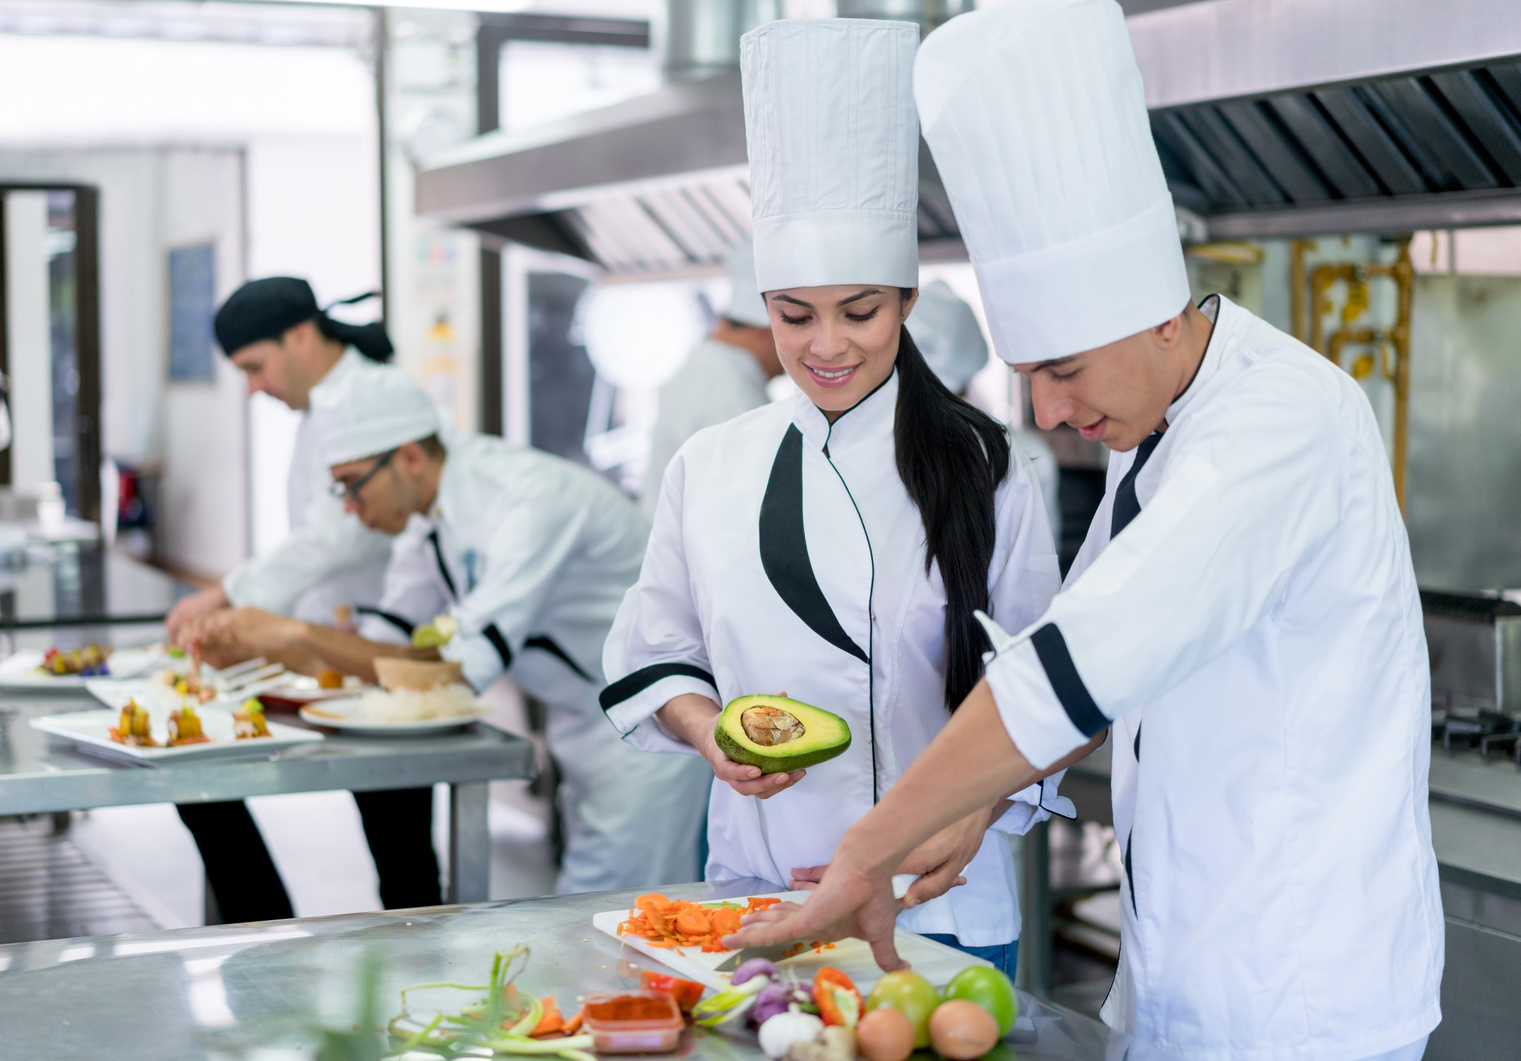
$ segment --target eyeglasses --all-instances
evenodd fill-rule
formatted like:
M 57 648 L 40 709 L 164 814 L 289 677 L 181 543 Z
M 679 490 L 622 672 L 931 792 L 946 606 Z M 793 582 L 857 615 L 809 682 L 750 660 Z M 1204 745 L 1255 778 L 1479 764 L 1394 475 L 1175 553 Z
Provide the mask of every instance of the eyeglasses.
M 365 485 L 389 463 L 398 450 L 393 449 L 380 456 L 370 470 L 349 484 L 337 479 L 329 486 L 330 495 L 339 500 L 351 501 L 357 504 L 360 500 L 359 495 Z

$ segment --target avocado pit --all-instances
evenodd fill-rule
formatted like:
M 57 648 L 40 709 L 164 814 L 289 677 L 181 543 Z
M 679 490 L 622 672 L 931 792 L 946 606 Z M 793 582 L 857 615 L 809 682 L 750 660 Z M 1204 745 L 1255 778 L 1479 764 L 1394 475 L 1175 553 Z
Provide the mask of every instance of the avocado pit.
M 786 711 L 770 706 L 755 706 L 744 711 L 741 716 L 741 724 L 746 734 L 754 743 L 766 747 L 772 747 L 793 741 L 803 736 L 806 731 L 803 723 Z

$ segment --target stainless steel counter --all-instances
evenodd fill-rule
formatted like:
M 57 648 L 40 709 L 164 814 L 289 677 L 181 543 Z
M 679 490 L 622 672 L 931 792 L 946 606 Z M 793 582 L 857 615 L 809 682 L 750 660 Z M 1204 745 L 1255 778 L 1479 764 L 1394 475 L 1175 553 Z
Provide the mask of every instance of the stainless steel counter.
M 83 694 L 21 697 L 9 693 L 0 703 L 0 815 L 36 814 L 129 804 L 210 802 L 258 795 L 335 790 L 364 791 L 417 787 L 439 783 L 450 784 L 450 899 L 477 902 L 489 896 L 489 839 L 487 827 L 487 782 L 534 776 L 533 750 L 530 742 L 482 723 L 448 734 L 400 738 L 331 735 L 321 744 L 305 745 L 267 757 L 148 767 L 115 764 L 79 751 L 73 744 L 32 729 L 27 720 L 40 715 L 101 707 Z M 303 727 L 296 716 L 280 714 L 276 720 Z
M 51 562 L 30 562 L 20 568 L 0 567 L 0 629 L 8 629 L 162 621 L 179 598 L 191 592 L 191 588 L 166 574 L 94 542 L 53 545 Z
M 533 951 L 518 983 L 531 993 L 559 995 L 563 1006 L 581 993 L 635 984 L 639 967 L 658 967 L 591 929 L 593 913 L 629 906 L 636 892 L 617 892 L 457 907 L 0 946 L 0 1055 L 8 1059 L 109 1057 L 114 1061 L 246 1058 L 267 1061 L 313 1057 L 318 1028 L 351 1029 L 357 1013 L 361 966 L 370 954 L 380 962 L 380 1020 L 397 1012 L 401 988 L 430 981 L 485 982 L 493 952 L 529 942 Z M 1018 1059 L 1092 1059 L 1124 1054 L 1124 1039 L 1096 1022 L 1021 993 L 1021 1018 L 1009 1040 Z M 758 1061 L 763 1056 L 749 1034 L 728 1035 L 693 1030 L 683 1042 L 682 1055 L 722 1061 Z M 667 894 L 694 899 L 770 891 L 764 882 L 733 882 L 723 886 L 687 885 L 666 888 Z

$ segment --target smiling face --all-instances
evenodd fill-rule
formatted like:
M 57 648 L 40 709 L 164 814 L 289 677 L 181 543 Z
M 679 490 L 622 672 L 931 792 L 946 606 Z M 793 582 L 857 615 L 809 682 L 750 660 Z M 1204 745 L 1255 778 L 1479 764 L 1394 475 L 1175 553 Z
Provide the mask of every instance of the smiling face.
M 779 358 L 785 371 L 811 401 L 831 419 L 853 407 L 885 381 L 891 373 L 898 353 L 901 326 L 911 310 L 918 290 L 907 298 L 894 286 L 831 285 L 770 291 L 765 295 Z
M 1110 344 L 1053 361 L 1013 365 L 1014 369 L 1028 376 L 1037 424 L 1046 431 L 1064 422 L 1075 428 L 1089 441 L 1099 441 L 1113 451 L 1127 452 L 1156 430 L 1164 429 L 1168 407 L 1182 394 L 1197 370 L 1209 338 L 1210 322 L 1192 306 L 1183 314 L 1160 325 Z

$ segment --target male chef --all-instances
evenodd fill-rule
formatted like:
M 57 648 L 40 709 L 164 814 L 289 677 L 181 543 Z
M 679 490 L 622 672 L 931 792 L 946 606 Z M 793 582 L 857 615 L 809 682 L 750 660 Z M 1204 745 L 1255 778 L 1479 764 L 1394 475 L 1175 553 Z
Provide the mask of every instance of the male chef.
M 753 244 L 747 239 L 731 248 L 727 260 L 731 291 L 728 308 L 721 314 L 710 333 L 691 353 L 673 378 L 661 390 L 644 489 L 641 498 L 641 510 L 652 519 L 659 498 L 665 470 L 679 448 L 698 430 L 721 423 L 768 403 L 767 383 L 783 372 L 765 306 L 757 287 Z
M 1120 9 L 1112 0 L 1020 0 L 955 18 L 925 40 L 914 71 L 922 125 L 976 267 L 999 355 L 1028 376 L 1041 426 L 1064 421 L 1112 449 L 1106 494 L 1064 590 L 1041 618 L 1013 638 L 988 622 L 993 644 L 984 680 L 880 804 L 847 834 L 809 904 L 756 919 L 730 942 L 747 946 L 843 931 L 871 939 L 880 963 L 893 968 L 891 874 L 910 849 L 1108 727 L 1112 728 L 1114 821 L 1124 860 L 1121 964 L 1102 1016 L 1135 1041 L 1129 1055 L 1269 1061 L 1415 1061 L 1438 1020 L 1444 926 L 1428 823 L 1429 675 L 1416 583 L 1382 438 L 1363 392 L 1324 358 L 1219 296 L 1191 306 L 1171 203 L 1148 127 L 1142 85 Z M 944 878 L 918 882 L 909 903 L 945 887 Z
M 557 889 L 563 893 L 629 888 L 698 879 L 698 838 L 713 775 L 704 761 L 690 757 L 652 756 L 624 744 L 600 711 L 602 647 L 623 594 L 638 576 L 649 526 L 636 508 L 607 481 L 577 464 L 492 437 L 454 430 L 444 437 L 432 400 L 408 378 L 399 373 L 355 375 L 317 401 L 324 423 L 322 449 L 337 497 L 372 530 L 395 537 L 380 608 L 363 623 L 361 635 L 252 609 L 231 611 L 215 634 L 230 656 L 262 655 L 307 670 L 327 665 L 372 679 L 374 659 L 384 656 L 428 657 L 434 652 L 412 648 L 405 632 L 447 612 L 458 622 L 458 632 L 441 648 L 442 657 L 461 662 L 465 681 L 482 691 L 509 669 L 519 687 L 548 706 L 547 740 L 562 778 L 559 794 L 567 839 Z
M 388 363 L 393 347 L 381 324 L 353 325 L 330 318 L 319 306 L 308 282 L 295 277 L 270 277 L 244 283 L 219 309 L 212 324 L 220 347 L 247 378 L 249 393 L 263 392 L 302 413 L 286 486 L 291 532 L 279 546 L 244 563 L 218 585 L 180 601 L 165 621 L 171 640 L 188 645 L 206 619 L 230 605 L 251 606 L 331 623 L 337 606 L 363 607 L 378 603 L 390 550 L 390 539 L 365 527 L 328 492 L 329 478 L 319 450 L 321 397 L 355 376 L 401 374 Z M 291 902 L 254 821 L 242 801 L 184 804 L 177 809 L 200 850 L 210 886 L 225 922 L 293 917 Z M 434 905 L 442 901 L 437 861 L 432 844 L 432 786 L 354 794 L 369 846 L 375 861 L 382 904 L 389 909 Z

